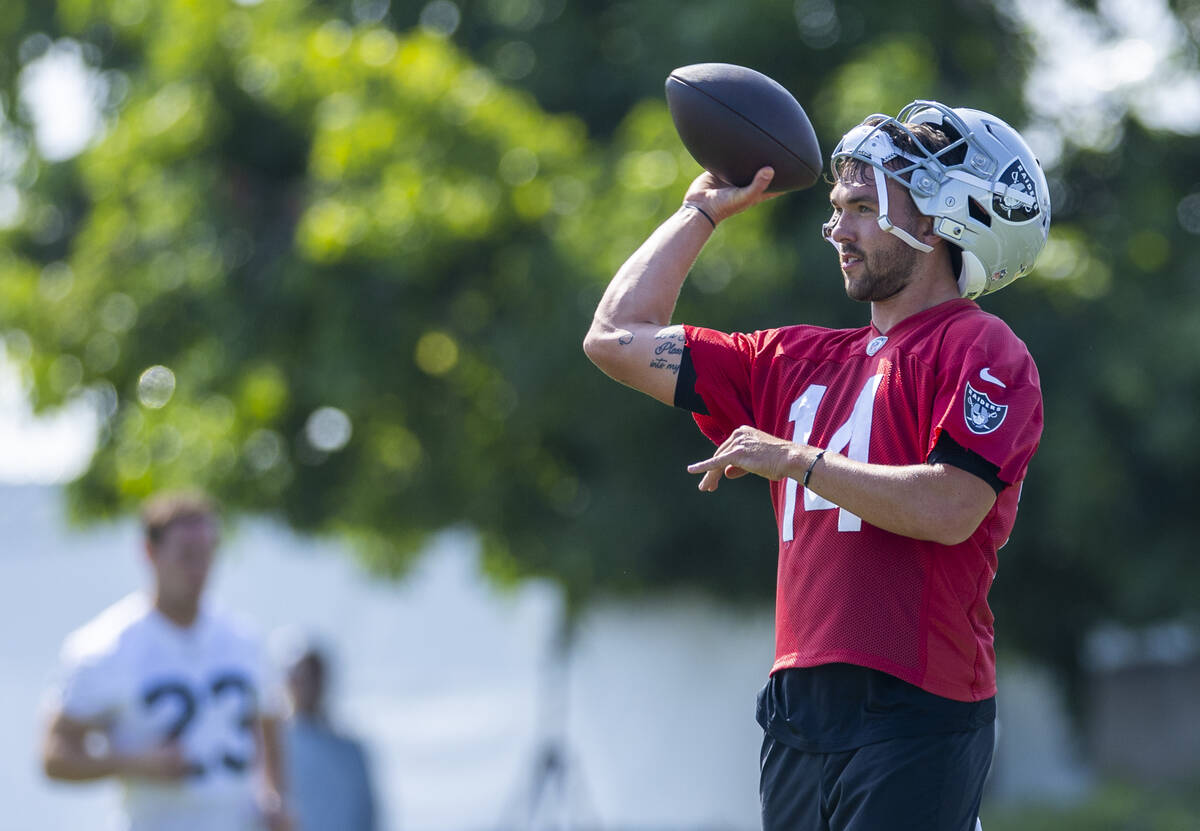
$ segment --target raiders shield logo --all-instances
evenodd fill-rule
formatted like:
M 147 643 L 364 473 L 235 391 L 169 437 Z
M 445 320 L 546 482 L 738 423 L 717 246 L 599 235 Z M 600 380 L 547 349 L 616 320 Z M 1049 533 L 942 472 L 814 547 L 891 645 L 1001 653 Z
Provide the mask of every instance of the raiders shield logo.
M 966 387 L 966 394 L 964 400 L 964 416 L 967 427 L 973 433 L 981 435 L 993 432 L 1002 424 L 1008 409 L 1008 405 L 995 404 L 986 394 L 975 389 L 967 382 Z
M 993 209 L 995 213 L 1007 220 L 1014 222 L 1022 222 L 1033 218 L 1039 214 L 1038 195 L 1032 178 L 1018 159 L 1013 161 L 1005 170 L 998 179 L 999 184 L 1007 185 L 1010 191 L 1017 191 L 1032 198 L 1032 204 L 1025 204 L 1007 193 L 1003 196 L 998 194 L 993 197 Z

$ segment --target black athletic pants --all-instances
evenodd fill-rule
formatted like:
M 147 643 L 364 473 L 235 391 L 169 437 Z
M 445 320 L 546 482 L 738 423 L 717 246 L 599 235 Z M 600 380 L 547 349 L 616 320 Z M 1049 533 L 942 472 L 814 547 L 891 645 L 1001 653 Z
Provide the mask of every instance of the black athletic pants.
M 974 831 L 994 744 L 993 724 L 973 731 L 891 739 L 844 752 L 816 753 L 798 750 L 765 735 L 761 755 L 760 793 L 763 831 Z

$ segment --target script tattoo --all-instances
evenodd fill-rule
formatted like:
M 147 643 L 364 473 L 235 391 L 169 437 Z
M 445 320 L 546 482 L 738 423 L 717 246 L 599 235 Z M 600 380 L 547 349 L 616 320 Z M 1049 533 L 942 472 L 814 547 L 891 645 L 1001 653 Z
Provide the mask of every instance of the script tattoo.
M 633 341 L 634 337 L 633 333 L 628 331 L 622 331 L 622 333 L 618 339 L 618 343 L 623 346 L 628 345 Z
M 660 334 L 656 336 L 657 343 L 654 350 L 655 358 L 651 360 L 649 366 L 654 369 L 665 369 L 677 374 L 680 367 L 679 356 L 682 356 L 685 344 L 685 335 L 681 332 L 673 332 L 669 334 Z

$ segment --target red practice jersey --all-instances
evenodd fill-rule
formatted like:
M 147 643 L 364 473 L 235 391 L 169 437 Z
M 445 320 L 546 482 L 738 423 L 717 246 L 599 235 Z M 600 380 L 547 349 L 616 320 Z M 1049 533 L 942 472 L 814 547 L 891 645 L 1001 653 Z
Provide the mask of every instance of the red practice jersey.
M 986 599 L 997 569 L 997 553 L 1013 528 L 1021 484 L 1040 439 L 1043 419 L 1039 377 L 1026 347 L 999 318 L 982 311 L 972 300 L 956 299 L 915 314 L 882 335 L 872 326 L 845 331 L 803 325 L 735 335 L 685 326 L 687 344 L 696 375 L 695 390 L 709 412 L 694 417 L 705 434 L 719 445 L 738 426 L 748 424 L 782 438 L 821 447 L 867 463 L 906 465 L 925 463 L 942 433 L 996 466 L 1005 487 L 976 531 L 963 544 L 947 545 L 905 537 L 877 528 L 788 479 L 770 484 L 779 530 L 775 662 L 772 670 L 846 662 L 886 672 L 936 695 L 963 701 L 977 701 L 996 694 L 992 615 Z

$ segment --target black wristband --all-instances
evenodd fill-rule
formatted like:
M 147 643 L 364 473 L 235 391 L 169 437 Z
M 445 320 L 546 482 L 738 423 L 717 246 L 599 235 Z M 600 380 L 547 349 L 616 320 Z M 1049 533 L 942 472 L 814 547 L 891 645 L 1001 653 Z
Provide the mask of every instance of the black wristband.
M 816 465 L 822 458 L 826 451 L 825 449 L 821 449 L 816 455 L 806 470 L 802 482 L 802 487 L 807 487 L 812 473 Z
M 716 222 L 710 214 L 698 205 L 685 202 L 682 207 L 692 208 L 696 210 L 708 220 L 714 229 L 716 228 Z

